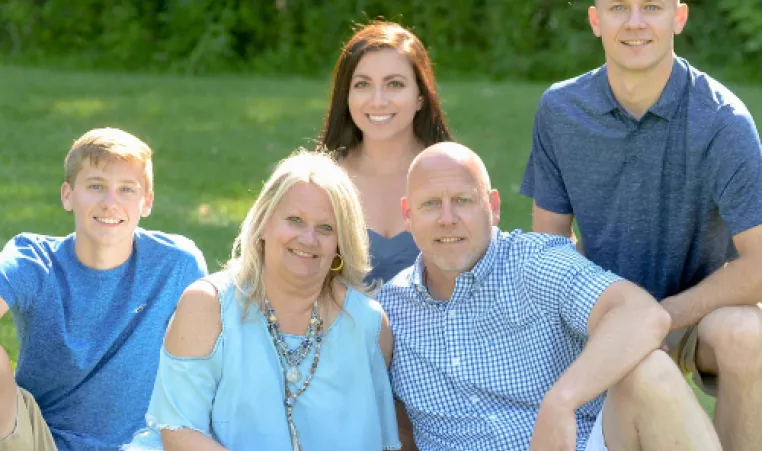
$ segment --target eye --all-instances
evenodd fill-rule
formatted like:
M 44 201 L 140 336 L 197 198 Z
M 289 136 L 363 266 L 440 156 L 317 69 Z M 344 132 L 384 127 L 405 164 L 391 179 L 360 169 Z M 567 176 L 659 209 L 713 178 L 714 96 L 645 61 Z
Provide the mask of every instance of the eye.
M 620 4 L 621 5 L 614 5 L 609 9 L 614 12 L 619 12 L 627 10 L 625 6 Z
M 300 223 L 302 223 L 302 219 L 300 217 L 296 216 L 289 216 L 288 218 L 287 216 L 287 221 L 299 224 Z
M 321 231 L 328 233 L 333 232 L 334 228 L 330 225 L 328 224 L 324 224 L 320 226 L 319 227 Z
M 462 205 L 466 204 L 470 202 L 470 199 L 462 197 L 456 197 L 454 200 L 455 203 Z
M 88 185 L 88 189 L 96 191 L 99 191 L 103 189 L 105 187 L 101 184 L 96 183 Z
M 369 85 L 368 84 L 366 81 L 358 81 L 352 86 L 356 89 L 360 89 L 365 87 Z
M 427 208 L 432 208 L 436 207 L 440 204 L 439 200 L 427 200 L 422 203 L 422 207 Z
M 647 5 L 645 6 L 645 10 L 651 12 L 655 12 L 661 10 L 661 8 L 660 6 L 655 4 L 650 4 L 652 5 Z
M 135 189 L 131 187 L 122 187 L 121 190 L 122 192 L 127 193 L 135 193 Z
M 389 82 L 388 86 L 392 88 L 404 88 L 405 86 L 403 82 L 396 80 L 394 80 Z

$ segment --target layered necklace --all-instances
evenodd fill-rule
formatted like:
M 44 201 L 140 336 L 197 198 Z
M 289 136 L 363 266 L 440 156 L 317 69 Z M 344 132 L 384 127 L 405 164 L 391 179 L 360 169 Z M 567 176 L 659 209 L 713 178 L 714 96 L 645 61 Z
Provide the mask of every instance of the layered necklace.
M 269 302 L 265 299 L 264 303 L 267 310 L 266 318 L 268 330 L 278 354 L 284 379 L 285 394 L 284 401 L 293 451 L 302 451 L 296 428 L 293 419 L 293 408 L 297 397 L 305 391 L 309 385 L 318 365 L 322 340 L 322 331 L 323 321 L 319 314 L 317 299 L 314 303 L 310 320 L 306 333 L 300 344 L 295 349 L 290 349 L 278 325 L 276 314 Z M 303 378 L 298 366 L 314 348 L 315 350 L 313 361 L 307 376 L 300 386 L 295 391 L 291 389 L 290 384 L 295 385 Z

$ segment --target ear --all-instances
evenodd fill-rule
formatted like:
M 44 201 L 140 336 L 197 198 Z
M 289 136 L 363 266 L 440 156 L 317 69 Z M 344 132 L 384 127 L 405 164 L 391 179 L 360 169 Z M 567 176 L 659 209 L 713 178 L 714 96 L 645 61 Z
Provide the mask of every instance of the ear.
M 141 208 L 141 217 L 147 217 L 151 214 L 154 198 L 154 191 L 150 191 L 145 193 L 143 206 Z
M 601 37 L 601 33 L 599 23 L 599 19 L 597 10 L 595 6 L 590 6 L 588 9 L 588 16 L 589 22 L 593 32 L 596 37 Z
M 410 203 L 406 197 L 401 197 L 401 209 L 404 222 L 404 227 L 406 231 L 411 232 L 411 221 L 410 217 L 411 213 Z
M 64 182 L 61 187 L 61 202 L 65 210 L 69 212 L 73 210 L 73 205 L 71 197 L 72 193 L 72 188 L 68 182 Z
M 500 199 L 499 192 L 493 188 L 489 193 L 489 202 L 490 208 L 492 215 L 492 225 L 496 227 L 499 223 L 500 217 Z
M 674 34 L 679 35 L 683 30 L 685 26 L 688 19 L 689 13 L 689 9 L 687 4 L 680 2 L 677 7 L 675 16 L 674 29 Z

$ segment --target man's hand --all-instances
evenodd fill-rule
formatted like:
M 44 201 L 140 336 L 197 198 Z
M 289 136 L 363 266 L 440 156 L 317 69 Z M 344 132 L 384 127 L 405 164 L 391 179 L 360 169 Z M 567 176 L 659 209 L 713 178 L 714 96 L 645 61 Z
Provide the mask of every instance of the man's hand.
M 567 405 L 554 397 L 551 389 L 541 404 L 539 410 L 534 429 L 530 447 L 530 451 L 572 451 L 576 450 L 577 431 L 576 418 L 574 408 Z

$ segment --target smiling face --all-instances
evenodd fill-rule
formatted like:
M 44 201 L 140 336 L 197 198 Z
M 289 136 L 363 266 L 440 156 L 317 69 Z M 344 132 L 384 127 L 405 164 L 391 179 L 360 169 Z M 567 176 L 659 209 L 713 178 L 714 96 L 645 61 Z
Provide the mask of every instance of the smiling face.
M 591 26 L 595 35 L 601 38 L 605 53 L 607 65 L 624 72 L 644 72 L 661 69 L 671 71 L 674 49 L 674 35 L 681 33 L 688 18 L 688 7 L 677 0 L 596 0 L 596 6 L 590 7 L 588 13 Z
M 301 281 L 320 281 L 324 280 L 337 253 L 338 241 L 334 211 L 328 194 L 322 189 L 311 183 L 298 182 L 285 193 L 264 228 L 262 235 L 264 243 L 264 262 L 267 269 L 288 279 L 297 278 Z
M 453 277 L 462 272 L 471 270 L 486 251 L 490 243 L 492 226 L 498 224 L 500 203 L 498 192 L 489 188 L 483 169 L 476 163 L 476 156 L 460 158 L 451 155 L 423 152 L 409 174 L 407 196 L 401 201 L 407 228 L 412 234 L 422 253 L 427 270 L 448 273 Z
M 423 103 L 417 83 L 415 73 L 411 64 L 405 56 L 394 49 L 386 48 L 369 52 L 361 58 L 352 76 L 348 98 L 349 111 L 354 122 L 361 131 L 365 140 L 388 140 L 404 135 L 413 136 L 413 119 Z
M 134 232 L 138 225 L 140 218 L 150 215 L 153 199 L 153 193 L 147 190 L 144 164 L 117 160 L 107 161 L 97 166 L 93 166 L 85 159 L 72 184 L 64 182 L 61 189 L 62 204 L 67 211 L 74 211 L 77 255 L 92 255 L 104 249 L 123 251 L 129 255 L 132 245 Z

